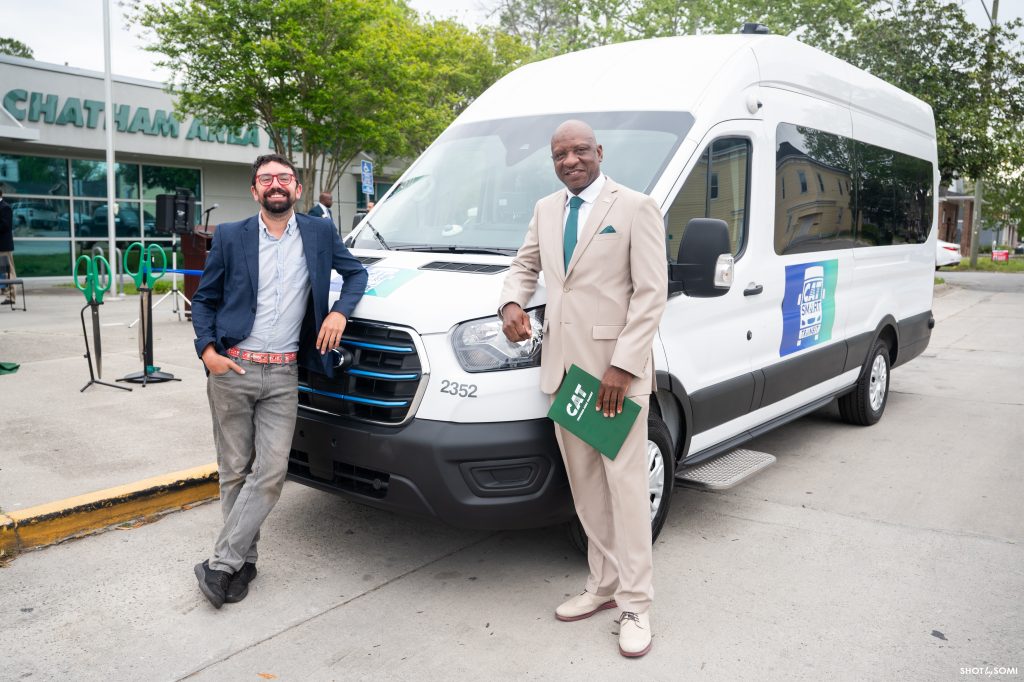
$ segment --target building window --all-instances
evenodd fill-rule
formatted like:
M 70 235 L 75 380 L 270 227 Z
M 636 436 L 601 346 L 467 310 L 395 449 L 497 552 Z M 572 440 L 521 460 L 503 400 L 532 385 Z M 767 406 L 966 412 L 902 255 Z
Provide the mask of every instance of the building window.
M 798 171 L 798 177 L 802 195 L 803 194 L 807 193 L 808 188 L 806 175 L 804 171 Z
M 75 257 L 81 253 L 91 253 L 94 246 L 107 250 L 106 163 L 98 160 L 27 156 L 0 153 L 0 183 L 11 206 L 14 220 L 15 252 L 18 274 L 25 277 L 70 275 Z M 170 168 L 118 162 L 115 166 L 115 237 L 119 240 L 118 247 L 123 250 L 133 241 L 146 240 L 170 243 L 170 235 L 155 234 L 155 198 L 158 193 L 173 193 L 178 186 L 190 189 L 197 197 L 197 221 L 201 211 L 201 173 L 199 169 Z

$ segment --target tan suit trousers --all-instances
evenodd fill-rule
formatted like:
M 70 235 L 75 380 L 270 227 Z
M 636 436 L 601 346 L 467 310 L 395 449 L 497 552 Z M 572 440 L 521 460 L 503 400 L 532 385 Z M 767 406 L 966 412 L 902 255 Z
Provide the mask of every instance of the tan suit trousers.
M 629 397 L 641 406 L 641 411 L 616 458 L 611 460 L 556 424 L 555 431 L 567 472 L 577 513 L 589 540 L 588 554 L 589 572 L 585 590 L 595 595 L 615 598 L 620 610 L 641 613 L 649 610 L 653 597 L 653 565 L 647 446 L 647 417 L 649 410 L 649 394 Z

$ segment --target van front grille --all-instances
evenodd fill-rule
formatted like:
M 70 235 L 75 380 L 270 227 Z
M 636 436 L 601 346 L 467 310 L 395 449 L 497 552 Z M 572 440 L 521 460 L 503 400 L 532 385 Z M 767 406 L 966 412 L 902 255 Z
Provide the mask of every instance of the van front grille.
M 300 368 L 299 377 L 299 405 L 331 414 L 382 424 L 400 424 L 410 418 L 417 392 L 423 379 L 422 366 L 417 347 L 409 330 L 350 319 L 346 327 L 341 346 L 352 359 L 340 370 L 336 370 L 333 378 Z

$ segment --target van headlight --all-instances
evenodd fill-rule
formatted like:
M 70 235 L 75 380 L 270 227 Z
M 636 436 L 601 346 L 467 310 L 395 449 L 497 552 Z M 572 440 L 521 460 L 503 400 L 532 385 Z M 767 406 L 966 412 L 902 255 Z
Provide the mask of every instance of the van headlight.
M 511 342 L 504 336 L 501 319 L 495 316 L 464 322 L 456 327 L 452 335 L 452 345 L 457 359 L 464 370 L 471 373 L 536 367 L 540 365 L 544 307 L 526 310 L 530 320 L 532 331 L 532 337 L 524 342 L 516 343 Z

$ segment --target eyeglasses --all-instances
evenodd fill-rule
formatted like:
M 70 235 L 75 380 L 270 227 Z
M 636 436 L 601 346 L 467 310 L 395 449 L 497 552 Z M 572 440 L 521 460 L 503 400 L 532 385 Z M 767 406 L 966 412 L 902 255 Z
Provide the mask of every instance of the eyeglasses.
M 276 178 L 281 186 L 286 186 L 290 185 L 295 177 L 294 174 L 285 172 L 284 173 L 270 174 L 269 173 L 257 175 L 256 178 L 260 185 L 265 187 L 270 186 L 275 178 Z

